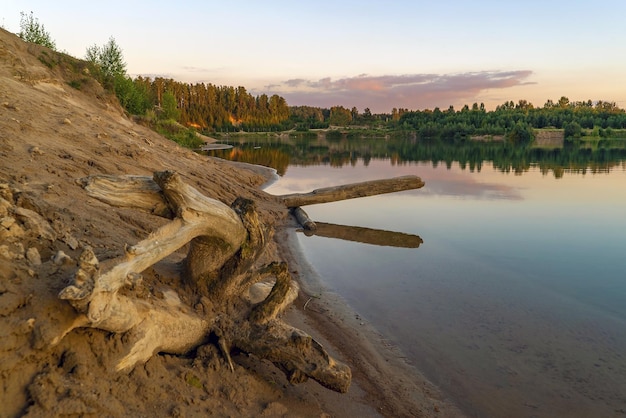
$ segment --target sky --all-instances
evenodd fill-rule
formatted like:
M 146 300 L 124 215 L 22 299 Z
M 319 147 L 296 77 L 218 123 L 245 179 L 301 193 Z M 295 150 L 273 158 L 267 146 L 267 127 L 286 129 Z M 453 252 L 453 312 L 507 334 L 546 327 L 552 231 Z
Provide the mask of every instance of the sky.
M 389 113 L 394 107 L 415 110 L 454 107 L 459 110 L 464 104 L 483 103 L 490 110 L 507 101 L 527 100 L 539 108 L 549 99 L 556 101 L 563 95 L 573 101 L 606 100 L 626 109 L 626 0 L 592 2 L 587 0 L 463 1 L 450 0 L 376 1 L 329 0 L 307 1 L 212 1 L 110 0 L 106 1 L 64 0 L 2 0 L 0 7 L 0 26 L 13 33 L 20 32 L 20 12 L 33 13 L 56 43 L 58 50 L 83 59 L 88 46 L 105 44 L 112 36 L 122 49 L 129 76 L 167 77 L 183 82 L 245 87 L 252 95 L 279 94 L 292 106 L 298 105 L 355 107 L 361 112 L 368 107 L 372 113 Z

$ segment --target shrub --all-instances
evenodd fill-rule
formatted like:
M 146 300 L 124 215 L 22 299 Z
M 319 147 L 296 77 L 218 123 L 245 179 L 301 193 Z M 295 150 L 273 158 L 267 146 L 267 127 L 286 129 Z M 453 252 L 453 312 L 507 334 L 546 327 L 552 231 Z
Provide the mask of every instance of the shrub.
M 53 50 L 56 50 L 56 46 L 49 33 L 45 29 L 43 25 L 39 23 L 38 19 L 34 16 L 32 12 L 28 15 L 21 11 L 20 30 L 18 36 L 25 41 L 30 42 L 47 47 Z

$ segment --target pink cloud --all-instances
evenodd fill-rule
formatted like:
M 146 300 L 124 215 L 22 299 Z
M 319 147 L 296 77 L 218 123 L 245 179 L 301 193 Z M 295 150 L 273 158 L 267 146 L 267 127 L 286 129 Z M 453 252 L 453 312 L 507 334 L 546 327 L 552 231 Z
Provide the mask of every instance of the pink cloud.
M 272 92 L 283 96 L 290 105 L 307 105 L 325 107 L 340 105 L 350 108 L 355 106 L 359 109 L 369 108 L 374 112 L 390 112 L 392 108 L 424 109 L 437 107 L 446 108 L 451 104 L 468 101 L 487 90 L 503 89 L 535 83 L 526 81 L 533 71 L 521 70 L 519 71 L 489 71 L 452 74 L 414 74 L 374 76 L 362 75 L 332 80 L 329 76 L 316 81 L 301 79 L 286 80 L 278 90 Z

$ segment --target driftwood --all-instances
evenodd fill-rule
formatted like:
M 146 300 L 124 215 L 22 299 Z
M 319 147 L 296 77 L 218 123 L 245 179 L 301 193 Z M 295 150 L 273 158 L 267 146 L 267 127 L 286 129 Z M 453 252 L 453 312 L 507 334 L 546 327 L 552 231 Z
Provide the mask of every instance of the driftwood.
M 308 193 L 299 193 L 283 195 L 279 196 L 283 203 L 289 208 L 337 201 L 383 194 L 408 190 L 421 188 L 425 184 L 419 177 L 410 175 L 390 179 L 376 180 L 318 189 Z
M 315 231 L 317 227 L 316 223 L 312 220 L 306 212 L 299 206 L 290 208 L 291 213 L 302 227 L 307 231 Z
M 316 204 L 402 191 L 421 188 L 425 184 L 419 177 L 410 175 L 396 178 L 369 181 L 318 189 L 311 192 L 282 195 L 278 198 L 289 208 L 291 213 L 302 227 L 307 236 L 314 235 L 353 241 L 375 245 L 411 248 L 418 248 L 423 242 L 420 236 L 389 231 L 358 227 L 315 222 L 310 217 L 300 206 Z
M 219 346 L 232 370 L 231 349 L 238 349 L 269 360 L 285 372 L 292 383 L 299 383 L 310 377 L 334 391 L 346 392 L 351 382 L 351 371 L 346 365 L 334 359 L 310 336 L 282 322 L 278 316 L 297 296 L 297 284 L 292 281 L 285 263 L 272 263 L 258 269 L 253 268 L 272 232 L 259 222 L 253 202 L 239 198 L 230 207 L 216 200 L 208 198 L 183 182 L 177 174 L 170 172 L 157 172 L 152 179 L 145 177 L 120 177 L 96 176 L 80 181 L 90 195 L 112 205 L 136 207 L 173 219 L 136 245 L 125 248 L 125 256 L 100 263 L 90 249 L 84 251 L 72 283 L 59 293 L 59 297 L 68 301 L 79 313 L 75 321 L 51 342 L 56 343 L 75 327 L 93 327 L 116 333 L 124 333 L 129 346 L 128 351 L 115 365 L 116 370 L 127 370 L 148 359 L 157 352 L 184 353 L 208 341 L 210 334 L 217 337 Z M 182 303 L 174 289 L 161 288 L 162 298 L 140 299 L 118 293 L 123 287 L 140 284 L 142 271 L 188 243 L 190 247 L 184 273 L 187 285 L 192 286 L 208 307 L 203 317 Z M 256 284 L 270 279 L 275 282 L 259 303 L 253 303 L 244 296 Z
M 157 352 L 186 353 L 214 338 L 230 368 L 235 369 L 229 352 L 237 349 L 271 361 L 284 372 L 292 383 L 298 383 L 310 378 L 335 391 L 346 392 L 351 382 L 351 368 L 329 356 L 323 347 L 307 334 L 284 323 L 278 316 L 297 296 L 298 286 L 291 278 L 286 264 L 278 262 L 259 267 L 256 263 L 272 235 L 272 230 L 259 221 L 254 202 L 239 197 L 231 206 L 205 196 L 182 181 L 175 172 L 156 172 L 153 177 L 135 176 L 94 176 L 79 180 L 90 196 L 114 206 L 137 208 L 172 220 L 135 245 L 125 247 L 125 255 L 101 262 L 89 248 L 82 253 L 77 270 L 70 285 L 61 290 L 59 297 L 69 302 L 78 313 L 74 321 L 52 339 L 51 344 L 58 343 L 66 334 L 79 327 L 92 327 L 123 334 L 127 350 L 113 366 L 119 371 L 130 370 L 136 365 L 146 361 Z M 395 178 L 316 190 L 310 193 L 278 196 L 288 209 L 313 231 L 316 226 L 299 206 L 420 188 L 424 184 L 417 176 Z M 188 243 L 190 244 L 183 271 L 184 286 L 190 286 L 204 308 L 202 315 L 182 301 L 175 289 L 163 287 L 158 290 L 161 297 L 139 298 L 128 292 L 119 292 L 124 288 L 141 286 L 143 271 Z M 318 234 L 348 237 L 355 234 L 371 243 L 401 241 L 410 246 L 418 246 L 421 242 L 418 236 L 380 234 L 363 229 L 347 231 L 320 223 Z

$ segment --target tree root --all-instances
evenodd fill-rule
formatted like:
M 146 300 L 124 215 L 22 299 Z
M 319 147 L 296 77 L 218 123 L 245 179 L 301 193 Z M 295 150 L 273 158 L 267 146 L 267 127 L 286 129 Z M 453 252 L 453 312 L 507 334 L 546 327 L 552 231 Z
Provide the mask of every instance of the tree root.
M 91 177 L 81 181 L 91 196 L 117 206 L 137 207 L 173 219 L 133 246 L 126 247 L 124 256 L 100 263 L 90 248 L 82 253 L 72 284 L 60 291 L 59 297 L 69 302 L 78 313 L 77 319 L 51 341 L 56 343 L 75 327 L 90 327 L 123 334 L 130 348 L 113 367 L 119 371 L 127 371 L 159 352 L 179 354 L 186 353 L 207 341 L 212 332 L 218 337 L 218 345 L 233 371 L 230 349 L 236 348 L 272 362 L 285 372 L 292 383 L 299 383 L 310 377 L 331 390 L 346 392 L 351 382 L 350 368 L 334 359 L 311 336 L 282 322 L 278 317 L 297 296 L 297 286 L 291 278 L 286 263 L 271 263 L 259 269 L 253 268 L 271 236 L 271 230 L 259 221 L 253 202 L 239 198 L 230 207 L 216 200 L 208 198 L 183 182 L 175 172 L 156 172 L 152 180 L 145 177 Z M 141 272 L 188 243 L 190 247 L 185 263 L 184 280 L 201 295 L 210 299 L 213 309 L 204 318 L 182 302 L 174 289 L 162 289 L 163 298 L 140 299 L 118 293 L 124 287 L 141 282 Z M 245 295 L 252 285 L 272 278 L 276 281 L 265 298 L 257 305 L 246 300 Z

